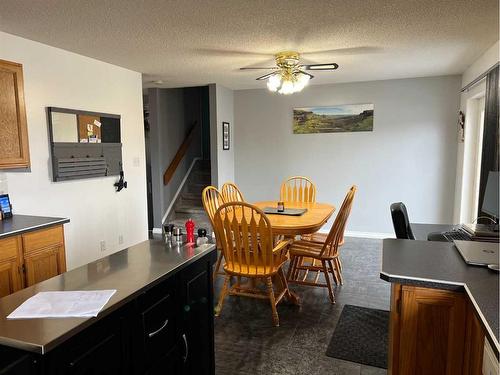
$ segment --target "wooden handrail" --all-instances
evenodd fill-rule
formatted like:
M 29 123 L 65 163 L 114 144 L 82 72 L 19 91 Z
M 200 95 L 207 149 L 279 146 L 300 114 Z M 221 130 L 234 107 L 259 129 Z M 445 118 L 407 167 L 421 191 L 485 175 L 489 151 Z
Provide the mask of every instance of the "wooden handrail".
M 178 166 L 182 160 L 186 153 L 193 139 L 195 131 L 198 126 L 198 122 L 196 120 L 192 126 L 183 142 L 179 148 L 176 154 L 168 167 L 165 172 L 163 178 L 164 185 L 167 185 L 173 176 Z

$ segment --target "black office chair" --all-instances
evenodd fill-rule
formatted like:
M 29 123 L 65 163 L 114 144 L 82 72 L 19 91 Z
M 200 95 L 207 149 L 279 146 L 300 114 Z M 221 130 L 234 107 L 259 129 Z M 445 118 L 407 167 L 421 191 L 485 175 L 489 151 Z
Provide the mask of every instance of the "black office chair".
M 396 236 L 399 239 L 406 239 L 415 240 L 410 224 L 407 212 L 405 205 L 401 201 L 396 203 L 392 203 L 390 207 L 393 224 Z

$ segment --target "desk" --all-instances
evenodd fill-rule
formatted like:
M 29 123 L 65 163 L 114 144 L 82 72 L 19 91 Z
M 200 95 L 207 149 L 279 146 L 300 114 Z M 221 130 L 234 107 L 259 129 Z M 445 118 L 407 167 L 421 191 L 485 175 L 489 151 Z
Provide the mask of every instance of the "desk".
M 271 214 L 267 214 L 273 230 L 273 234 L 292 236 L 306 234 L 311 234 L 316 232 L 325 224 L 335 211 L 335 206 L 323 203 L 295 203 L 285 202 L 285 208 L 306 208 L 307 212 L 300 216 L 292 216 Z M 263 201 L 254 203 L 258 207 L 262 209 L 265 207 L 277 207 L 277 201 Z
M 410 225 L 416 240 L 420 240 L 425 241 L 428 239 L 427 237 L 429 233 L 436 232 L 441 232 L 450 231 L 457 227 L 457 225 L 447 224 L 431 224 L 411 223 Z

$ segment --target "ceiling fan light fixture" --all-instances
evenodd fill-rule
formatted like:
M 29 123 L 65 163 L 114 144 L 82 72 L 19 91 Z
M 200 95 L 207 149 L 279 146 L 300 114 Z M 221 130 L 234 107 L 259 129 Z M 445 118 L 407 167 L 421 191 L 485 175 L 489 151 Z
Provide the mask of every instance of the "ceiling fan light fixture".
M 267 86 L 270 91 L 275 92 L 278 90 L 281 85 L 282 81 L 281 76 L 278 74 L 273 74 L 275 75 L 271 75 L 268 79 Z

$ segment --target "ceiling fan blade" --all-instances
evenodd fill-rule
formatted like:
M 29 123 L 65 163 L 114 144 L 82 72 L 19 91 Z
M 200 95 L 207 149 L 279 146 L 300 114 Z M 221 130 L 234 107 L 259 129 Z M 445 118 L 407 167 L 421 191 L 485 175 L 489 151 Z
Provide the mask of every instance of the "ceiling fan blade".
M 273 70 L 278 69 L 275 67 L 241 67 L 243 68 L 239 68 L 239 70 Z
M 308 73 L 307 72 L 302 70 L 298 70 L 298 72 L 306 75 L 310 77 L 310 79 L 313 79 L 314 77 L 312 74 Z
M 266 74 L 255 79 L 258 80 L 264 80 L 278 73 L 276 72 L 273 72 Z
M 337 69 L 339 67 L 337 63 L 327 63 L 323 64 L 319 64 L 303 65 L 302 68 L 306 70 L 315 71 L 333 71 Z

